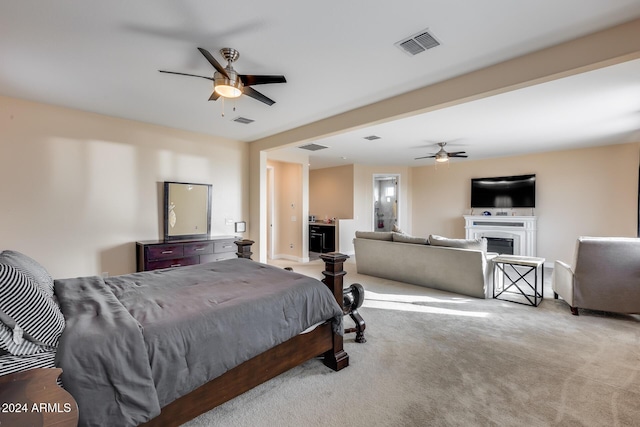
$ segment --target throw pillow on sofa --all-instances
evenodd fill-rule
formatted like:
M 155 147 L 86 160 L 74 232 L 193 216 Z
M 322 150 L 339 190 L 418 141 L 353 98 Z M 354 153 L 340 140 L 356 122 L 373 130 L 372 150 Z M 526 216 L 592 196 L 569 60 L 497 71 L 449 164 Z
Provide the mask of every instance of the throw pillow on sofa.
M 401 233 L 394 233 L 392 237 L 393 241 L 395 242 L 406 243 L 419 244 L 428 245 L 429 243 L 428 239 L 421 237 L 416 237 Z
M 393 232 L 384 232 L 364 231 L 356 231 L 355 234 L 356 238 L 360 238 L 376 240 L 392 241 Z
M 475 239 L 452 239 L 436 235 L 429 235 L 429 243 L 434 246 L 440 246 L 453 248 L 466 249 L 480 250 L 484 252 L 488 251 L 487 250 L 487 241 L 485 238 Z

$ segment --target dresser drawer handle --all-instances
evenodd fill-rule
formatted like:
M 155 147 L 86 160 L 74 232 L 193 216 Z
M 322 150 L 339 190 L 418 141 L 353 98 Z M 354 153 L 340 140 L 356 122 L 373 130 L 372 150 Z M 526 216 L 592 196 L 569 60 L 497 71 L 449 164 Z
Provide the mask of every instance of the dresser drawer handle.
M 177 264 L 173 264 L 169 266 L 171 267 L 178 267 L 182 265 L 179 263 Z
M 162 251 L 162 254 L 171 254 L 174 252 L 171 250 L 167 250 L 169 251 Z
M 202 251 L 206 249 L 207 248 L 195 248 L 194 251 Z
M 234 246 L 232 245 L 223 245 L 224 250 L 225 249 L 231 248 Z

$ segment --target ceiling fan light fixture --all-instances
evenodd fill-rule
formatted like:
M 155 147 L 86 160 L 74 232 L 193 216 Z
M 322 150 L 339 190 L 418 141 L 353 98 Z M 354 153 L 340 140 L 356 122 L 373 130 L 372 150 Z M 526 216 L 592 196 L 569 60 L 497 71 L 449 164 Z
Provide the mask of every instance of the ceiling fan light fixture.
M 235 98 L 240 97 L 243 93 L 242 89 L 243 85 L 240 79 L 234 78 L 236 77 L 235 73 L 229 73 L 233 80 L 227 78 L 220 73 L 216 72 L 214 75 L 214 91 L 224 98 Z
M 435 161 L 438 162 L 442 163 L 443 162 L 447 162 L 449 159 L 449 157 L 447 153 L 442 148 L 435 156 Z

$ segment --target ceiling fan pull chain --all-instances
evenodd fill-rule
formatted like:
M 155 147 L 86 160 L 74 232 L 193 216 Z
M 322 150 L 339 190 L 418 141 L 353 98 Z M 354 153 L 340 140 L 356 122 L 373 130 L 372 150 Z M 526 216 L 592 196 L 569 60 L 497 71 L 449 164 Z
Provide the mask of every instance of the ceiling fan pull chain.
M 222 112 L 221 116 L 223 117 L 225 116 L 224 111 L 224 103 L 225 105 L 224 101 L 225 99 L 224 97 L 220 97 L 222 98 Z

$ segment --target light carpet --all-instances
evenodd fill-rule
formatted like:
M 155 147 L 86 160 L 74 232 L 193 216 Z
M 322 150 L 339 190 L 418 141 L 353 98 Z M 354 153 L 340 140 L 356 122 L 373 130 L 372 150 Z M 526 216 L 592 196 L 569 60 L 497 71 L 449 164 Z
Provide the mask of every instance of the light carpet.
M 366 344 L 355 344 L 352 334 L 345 336 L 345 350 L 350 354 L 350 367 L 334 373 L 318 360 L 312 360 L 187 423 L 185 427 L 226 426 L 463 426 L 640 426 L 640 317 L 581 310 L 580 316 L 572 316 L 566 302 L 552 299 L 549 270 L 545 272 L 545 298 L 538 308 L 491 299 L 481 300 L 358 274 L 352 259 L 346 263 L 345 285 L 358 282 L 366 288 L 366 300 L 360 311 L 366 321 Z M 295 271 L 321 279 L 323 266 L 319 260 L 304 264 L 279 261 L 275 264 L 293 267 Z

